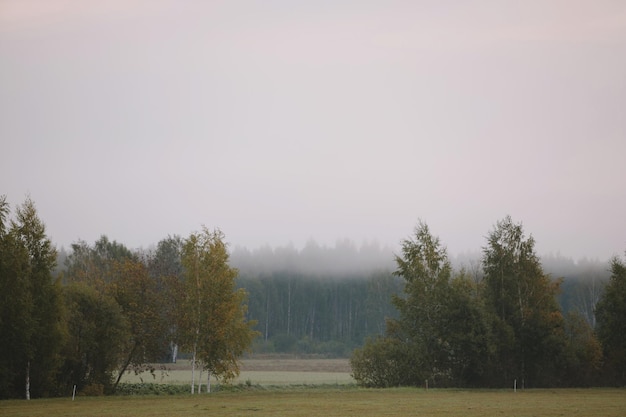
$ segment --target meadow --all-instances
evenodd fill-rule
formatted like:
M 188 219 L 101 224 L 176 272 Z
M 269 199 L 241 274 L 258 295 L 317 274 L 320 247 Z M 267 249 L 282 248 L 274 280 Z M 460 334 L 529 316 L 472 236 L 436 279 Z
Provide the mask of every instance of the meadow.
M 242 359 L 240 376 L 234 380 L 233 384 L 246 384 L 267 386 L 272 385 L 334 385 L 354 384 L 355 380 L 350 376 L 350 367 L 348 359 L 303 359 L 291 357 L 267 357 L 269 358 Z M 186 384 L 190 384 L 191 376 L 191 367 L 188 361 L 182 360 L 175 364 L 168 364 L 165 370 L 156 370 L 153 375 L 147 372 L 137 375 L 133 373 L 126 373 L 121 382 L 133 383 Z M 217 386 L 218 382 L 212 378 L 212 385 Z M 201 384 L 205 385 L 206 381 L 205 373 Z
M 331 389 L 305 389 L 255 390 L 237 392 L 221 392 L 197 395 L 137 397 L 81 397 L 76 399 L 12 400 L 0 402 L 0 415 L 16 417 L 96 416 L 109 417 L 210 416 L 313 416 L 336 417 L 357 416 L 362 417 L 377 416 L 409 416 L 413 415 L 477 417 L 502 415 L 522 417 L 529 416 L 590 416 L 623 417 L 626 406 L 626 391 L 619 389 L 582 389 L 507 391 L 437 390 L 427 390 L 414 388 L 380 389 L 337 388 Z
M 215 415 L 264 417 L 269 416 L 356 416 L 360 417 L 379 416 L 409 416 L 414 415 L 478 417 L 499 415 L 524 417 L 571 416 L 623 416 L 626 409 L 626 389 L 588 389 L 498 390 L 464 390 L 415 388 L 369 389 L 357 388 L 350 377 L 347 359 L 275 359 L 247 359 L 242 365 L 242 375 L 234 384 L 235 389 L 221 389 L 218 385 L 213 393 L 175 395 L 90 397 L 77 396 L 74 401 L 70 398 L 0 401 L 0 415 L 13 417 L 100 416 L 120 417 L 199 416 Z M 164 384 L 188 384 L 190 376 L 187 364 L 183 362 L 171 367 L 165 375 L 156 374 L 158 381 L 152 381 L 150 375 L 136 376 L 131 374 L 125 377 L 127 383 L 136 379 Z

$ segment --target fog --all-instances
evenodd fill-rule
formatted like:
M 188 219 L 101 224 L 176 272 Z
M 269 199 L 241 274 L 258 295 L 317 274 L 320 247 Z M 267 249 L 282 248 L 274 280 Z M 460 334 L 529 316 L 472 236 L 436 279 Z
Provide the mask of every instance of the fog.
M 315 252 L 308 242 L 332 248 L 337 241 L 374 242 L 394 252 L 422 218 L 455 256 L 481 250 L 485 237 L 496 222 L 509 214 L 536 238 L 538 254 L 605 260 L 626 250 L 626 195 L 624 191 L 626 142 L 626 3 L 606 0 L 495 2 L 418 1 L 360 2 L 156 1 L 0 0 L 0 191 L 14 205 L 31 195 L 53 241 L 60 247 L 81 239 L 92 243 L 103 233 L 133 248 L 149 246 L 170 233 L 184 236 L 204 225 L 221 229 L 234 249 Z
M 312 240 L 308 241 L 300 251 L 292 245 L 274 248 L 267 246 L 252 250 L 242 247 L 235 247 L 231 254 L 231 261 L 243 274 L 260 275 L 269 274 L 282 271 L 317 276 L 369 276 L 372 272 L 379 271 L 392 272 L 395 268 L 394 254 L 390 247 L 381 247 L 377 242 L 365 243 L 359 246 L 347 239 L 338 242 L 333 246 L 323 246 Z

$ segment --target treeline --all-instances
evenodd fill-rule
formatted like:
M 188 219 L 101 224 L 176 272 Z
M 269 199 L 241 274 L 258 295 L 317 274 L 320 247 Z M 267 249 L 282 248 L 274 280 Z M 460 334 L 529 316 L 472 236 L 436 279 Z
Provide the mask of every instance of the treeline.
M 236 247 L 232 254 L 232 264 L 239 269 L 238 285 L 249 292 L 249 317 L 257 321 L 257 330 L 263 335 L 255 343 L 254 352 L 275 352 L 300 354 L 313 353 L 336 356 L 349 356 L 353 348 L 361 346 L 368 337 L 385 334 L 386 319 L 397 318 L 398 312 L 392 303 L 392 297 L 403 293 L 404 279 L 392 273 L 396 269 L 392 249 L 369 243 L 358 248 L 353 242 L 341 241 L 334 248 L 322 247 L 310 241 L 301 251 L 290 246 L 274 249 L 267 247 L 252 251 Z M 595 306 L 610 275 L 608 263 L 595 260 L 582 260 L 577 262 L 561 256 L 550 256 L 542 259 L 547 274 L 561 282 L 557 298 L 563 314 L 573 313 L 581 315 L 591 326 L 595 326 Z M 455 273 L 461 273 L 475 283 L 480 283 L 485 275 L 479 254 L 469 254 L 449 259 Z
M 163 240 L 153 252 L 133 252 L 124 246 L 103 236 L 92 245 L 80 241 L 72 245 L 72 252 L 66 257 L 63 269 L 54 276 L 57 254 L 46 234 L 43 222 L 39 219 L 33 202 L 29 199 L 16 209 L 14 218 L 10 218 L 9 206 L 4 195 L 0 200 L 0 337 L 0 398 L 24 398 L 79 394 L 104 394 L 114 392 L 125 371 L 155 371 L 152 363 L 175 358 L 178 349 L 187 352 L 192 361 L 191 394 L 195 391 L 202 370 L 210 388 L 210 375 L 228 381 L 238 374 L 238 360 L 250 346 L 257 333 L 246 316 L 246 292 L 236 287 L 237 271 L 229 265 L 229 256 L 222 232 L 204 229 L 187 237 Z
M 597 315 L 610 276 L 613 281 L 620 262 L 574 261 L 559 257 L 547 257 L 541 263 L 520 227 L 506 259 L 506 244 L 498 249 L 506 262 L 493 264 L 486 261 L 487 253 L 451 258 L 437 242 L 428 254 L 420 252 L 426 245 L 405 240 L 401 254 L 395 256 L 390 249 L 371 242 L 358 247 L 346 239 L 330 249 L 310 241 L 302 248 L 227 249 L 222 233 L 205 230 L 185 238 L 168 236 L 149 249 L 132 250 L 104 236 L 92 244 L 80 240 L 67 251 L 54 249 L 30 199 L 11 216 L 5 196 L 0 201 L 0 338 L 0 397 L 67 395 L 75 386 L 80 393 L 111 393 L 125 371 L 154 371 L 153 364 L 175 361 L 178 356 L 194 360 L 202 369 L 226 378 L 237 374 L 237 359 L 252 343 L 252 351 L 339 356 L 352 356 L 354 374 L 363 385 L 422 385 L 426 379 L 438 386 L 509 386 L 511 377 L 528 386 L 553 385 L 603 385 L 619 381 L 618 353 L 626 350 L 603 338 Z M 537 303 L 551 307 L 537 314 L 554 320 L 547 339 L 530 337 L 547 329 L 530 306 L 519 302 L 520 294 L 545 294 Z M 415 284 L 429 279 L 437 290 L 420 294 Z M 362 364 L 380 365 L 386 376 L 382 379 L 364 368 Z M 416 370 L 411 377 L 392 372 L 394 363 L 400 369 Z M 551 355 L 546 354 L 544 341 L 557 340 Z M 519 269 L 522 245 L 529 260 Z M 228 333 L 213 331 L 220 326 L 231 326 Z M 510 291 L 496 286 L 507 281 Z M 396 348 L 410 361 L 402 362 Z M 214 338 L 229 333 L 228 339 Z
M 256 329 L 262 334 L 255 344 L 255 352 L 277 352 L 303 354 L 322 354 L 328 356 L 347 357 L 355 347 L 360 346 L 367 337 L 384 333 L 386 319 L 397 315 L 390 302 L 392 295 L 401 291 L 401 280 L 387 272 L 375 272 L 359 275 L 323 276 L 304 275 L 300 273 L 287 271 L 256 275 L 242 274 L 238 281 L 240 286 L 244 287 L 249 294 L 249 317 L 258 322 Z
M 626 379 L 626 266 L 620 258 L 614 258 L 610 264 L 611 275 L 608 284 L 599 297 L 596 290 L 583 294 L 586 302 L 592 303 L 593 318 L 584 311 L 571 310 L 565 314 L 558 302 L 562 279 L 555 279 L 545 272 L 535 251 L 533 237 L 526 237 L 521 224 L 515 223 L 507 216 L 488 235 L 479 269 L 454 271 L 445 248 L 424 223 L 420 223 L 412 237 L 403 242 L 401 255 L 396 257 L 397 268 L 395 274 L 404 280 L 402 295 L 393 296 L 393 303 L 399 313 L 399 318 L 388 320 L 385 335 L 370 339 L 352 354 L 351 361 L 354 377 L 361 385 L 381 387 L 402 385 L 446 387 L 553 387 L 611 385 L 624 385 Z

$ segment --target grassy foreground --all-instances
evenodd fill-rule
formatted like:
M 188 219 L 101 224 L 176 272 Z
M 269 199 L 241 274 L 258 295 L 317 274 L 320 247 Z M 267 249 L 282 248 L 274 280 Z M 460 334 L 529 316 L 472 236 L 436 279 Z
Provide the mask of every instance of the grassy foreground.
M 210 394 L 163 397 L 81 397 L 73 401 L 69 399 L 16 400 L 0 401 L 0 415 L 16 417 L 92 416 L 129 417 L 190 416 L 215 416 L 219 415 L 264 417 L 269 416 L 314 416 L 335 417 L 356 416 L 360 417 L 377 416 L 408 416 L 412 415 L 480 417 L 487 416 L 607 416 L 623 417 L 626 409 L 626 391 L 622 389 L 576 389 L 511 391 L 485 390 L 430 390 L 405 388 L 380 390 L 358 389 L 309 389 L 255 390 L 240 392 L 219 392 Z

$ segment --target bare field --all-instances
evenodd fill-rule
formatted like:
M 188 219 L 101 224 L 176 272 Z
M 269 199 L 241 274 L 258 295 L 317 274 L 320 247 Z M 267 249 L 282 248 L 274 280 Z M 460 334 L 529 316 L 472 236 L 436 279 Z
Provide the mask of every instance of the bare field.
M 348 359 L 308 359 L 284 358 L 242 359 L 240 376 L 234 382 L 235 384 L 248 382 L 254 385 L 297 385 L 352 384 L 356 382 L 350 375 L 350 368 Z M 156 370 L 154 376 L 147 372 L 137 375 L 130 373 L 126 373 L 121 382 L 136 383 L 142 382 L 151 383 L 178 384 L 189 384 L 191 379 L 191 366 L 189 361 L 182 360 L 174 364 L 165 364 L 165 371 Z
M 221 392 L 201 395 L 134 397 L 82 397 L 72 401 L 68 398 L 25 401 L 21 400 L 0 401 L 0 415 L 16 417 L 55 417 L 59 416 L 78 417 L 100 416 L 109 417 L 212 416 L 218 415 L 268 417 L 273 416 L 309 416 L 340 417 L 353 416 L 364 417 L 424 415 L 431 416 L 457 416 L 470 417 L 497 416 L 537 417 L 560 416 L 576 417 L 581 416 L 623 417 L 626 406 L 626 391 L 622 389 L 595 389 L 529 390 L 516 392 L 499 390 L 429 390 L 410 388 L 378 390 L 350 388 L 344 389 L 255 390 L 239 392 Z

